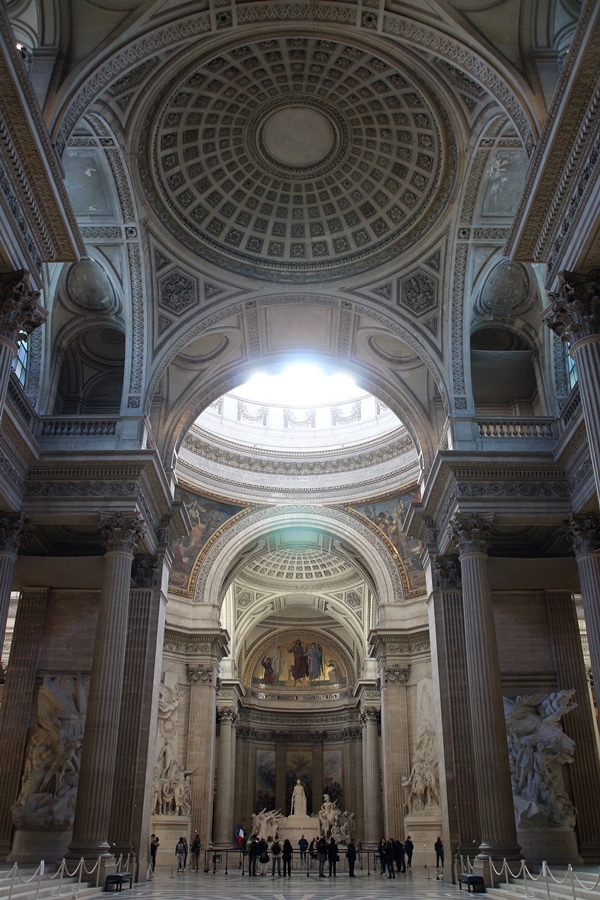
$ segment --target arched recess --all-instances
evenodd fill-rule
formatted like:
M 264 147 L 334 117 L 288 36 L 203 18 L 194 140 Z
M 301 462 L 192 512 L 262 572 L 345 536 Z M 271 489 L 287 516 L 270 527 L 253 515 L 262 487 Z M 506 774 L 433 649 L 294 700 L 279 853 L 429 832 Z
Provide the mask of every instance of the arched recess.
M 62 363 L 58 375 L 53 414 L 62 415 L 119 415 L 121 406 L 125 353 L 125 338 L 123 330 L 113 322 L 96 322 L 72 336 L 61 353 Z
M 333 536 L 334 546 L 338 540 L 344 553 L 366 572 L 372 583 L 377 605 L 376 619 L 382 625 L 386 606 L 400 604 L 407 598 L 408 582 L 400 559 L 393 556 L 387 543 L 363 518 L 336 508 L 324 508 L 305 504 L 273 507 L 252 511 L 246 516 L 237 517 L 232 526 L 215 535 L 196 569 L 196 579 L 194 589 L 194 603 L 211 604 L 218 621 L 220 607 L 240 554 L 247 548 L 264 540 L 270 531 L 291 525 L 313 527 L 325 530 Z
M 350 372 L 360 387 L 376 396 L 394 412 L 410 432 L 426 467 L 430 464 L 441 437 L 436 416 L 432 416 L 431 395 L 434 391 L 446 416 L 448 412 L 448 395 L 442 370 L 425 347 L 410 331 L 404 322 L 363 307 L 357 308 L 335 296 L 305 295 L 269 297 L 228 308 L 191 328 L 170 348 L 156 368 L 147 393 L 147 409 L 165 464 L 171 465 L 186 434 L 198 415 L 209 405 L 244 381 L 254 369 L 275 367 L 291 358 L 302 356 L 322 365 Z M 419 362 L 424 377 L 417 379 L 412 372 L 410 389 L 397 375 L 392 363 L 383 359 L 366 342 L 357 350 L 351 338 L 360 330 L 365 331 L 372 314 L 372 329 L 398 339 Z M 273 313 L 287 316 L 286 343 L 280 346 L 273 345 Z M 305 323 L 315 322 L 312 332 Z

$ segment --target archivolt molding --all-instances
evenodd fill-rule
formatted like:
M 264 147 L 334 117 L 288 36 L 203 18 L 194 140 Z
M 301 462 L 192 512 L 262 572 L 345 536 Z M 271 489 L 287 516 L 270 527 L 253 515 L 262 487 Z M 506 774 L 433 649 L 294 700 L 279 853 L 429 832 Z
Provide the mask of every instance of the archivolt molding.
M 228 527 L 217 530 L 196 562 L 191 581 L 195 583 L 193 600 L 197 603 L 224 597 L 224 574 L 230 571 L 243 546 L 252 543 L 270 531 L 273 527 L 282 528 L 289 518 L 298 526 L 309 525 L 326 530 L 350 547 L 370 574 L 374 582 L 376 595 L 391 602 L 402 602 L 408 590 L 408 582 L 399 558 L 380 532 L 365 519 L 342 510 L 304 505 L 290 505 L 262 509 L 239 514 L 231 519 Z

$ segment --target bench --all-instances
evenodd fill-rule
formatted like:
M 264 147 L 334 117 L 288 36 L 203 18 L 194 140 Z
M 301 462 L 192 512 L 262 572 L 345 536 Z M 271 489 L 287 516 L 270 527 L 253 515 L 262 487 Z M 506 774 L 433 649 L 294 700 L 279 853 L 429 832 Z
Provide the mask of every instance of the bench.
M 106 876 L 104 884 L 104 891 L 108 891 L 111 886 L 115 887 L 116 891 L 121 891 L 124 883 L 128 883 L 130 888 L 132 888 L 132 874 L 127 872 L 122 872 L 118 873 L 112 874 Z
M 475 892 L 485 892 L 485 882 L 483 876 L 477 875 L 470 873 L 461 873 L 458 878 L 459 885 L 459 889 L 462 889 L 462 884 L 466 884 L 468 892 L 472 891 Z

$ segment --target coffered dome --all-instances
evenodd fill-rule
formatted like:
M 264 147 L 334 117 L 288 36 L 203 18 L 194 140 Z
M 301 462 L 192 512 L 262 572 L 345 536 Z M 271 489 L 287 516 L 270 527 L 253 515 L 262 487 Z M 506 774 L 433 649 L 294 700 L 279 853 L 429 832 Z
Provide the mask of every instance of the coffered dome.
M 144 159 L 143 147 L 152 146 L 152 171 L 143 173 L 146 191 L 157 215 L 180 242 L 198 254 L 233 271 L 275 279 L 314 280 L 385 261 L 415 241 L 440 212 L 449 153 L 435 106 L 416 79 L 394 64 L 359 47 L 331 40 L 297 36 L 274 38 L 236 46 L 195 66 L 167 95 L 144 129 L 139 159 Z

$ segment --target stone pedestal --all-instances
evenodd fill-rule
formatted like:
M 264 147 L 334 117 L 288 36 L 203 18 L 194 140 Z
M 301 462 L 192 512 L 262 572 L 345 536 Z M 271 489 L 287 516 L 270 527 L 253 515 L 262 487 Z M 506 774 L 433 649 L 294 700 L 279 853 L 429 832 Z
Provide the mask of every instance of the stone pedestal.
M 412 867 L 415 871 L 426 867 L 434 870 L 436 860 L 434 846 L 436 839 L 442 832 L 441 807 L 432 807 L 420 813 L 405 816 L 405 833 L 398 837 L 403 840 L 409 834 L 414 845 Z
M 538 865 L 545 861 L 551 860 L 553 865 L 583 865 L 583 860 L 578 851 L 576 835 L 572 829 L 547 828 L 549 829 L 529 829 L 517 830 L 517 839 L 521 847 L 525 859 L 528 865 L 534 864 Z
M 72 831 L 27 830 L 21 829 L 15 831 L 12 850 L 6 861 L 10 862 L 31 863 L 37 866 L 42 858 L 51 872 L 55 863 L 59 864 L 66 854 L 72 837 Z
M 295 854 L 299 854 L 298 843 L 303 834 L 310 845 L 311 838 L 319 836 L 319 821 L 317 816 L 292 816 L 280 821 L 278 828 L 279 837 L 281 841 L 289 839 Z
M 164 872 L 176 868 L 175 848 L 178 841 L 181 836 L 187 837 L 188 847 L 191 842 L 191 818 L 186 816 L 169 816 L 157 815 L 152 817 L 152 832 L 159 838 L 159 845 L 156 858 L 155 868 Z M 188 854 L 188 866 L 190 863 L 190 858 Z M 202 851 L 201 853 L 201 862 L 203 862 Z

